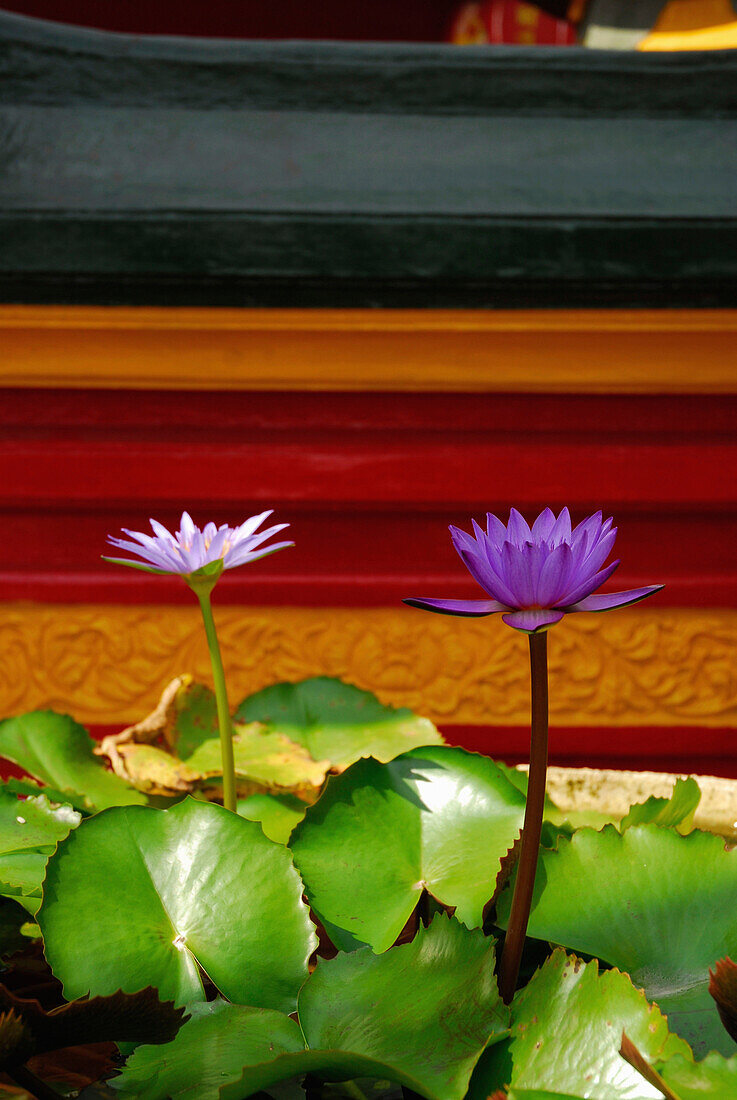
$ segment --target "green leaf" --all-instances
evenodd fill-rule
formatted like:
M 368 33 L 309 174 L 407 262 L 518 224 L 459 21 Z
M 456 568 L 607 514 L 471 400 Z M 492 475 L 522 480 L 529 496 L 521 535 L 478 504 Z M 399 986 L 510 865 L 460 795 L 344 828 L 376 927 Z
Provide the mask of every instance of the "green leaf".
M 340 776 L 330 778 L 324 792 L 294 831 L 290 844 L 312 906 L 335 943 L 346 951 L 366 942 L 377 951 L 385 951 L 397 938 L 425 889 L 445 905 L 456 907 L 456 916 L 469 927 L 481 926 L 485 904 L 492 896 L 502 857 L 512 845 L 521 828 L 526 800 L 490 759 L 449 746 L 417 749 L 383 765 L 372 759 L 360 760 Z
M 91 811 L 88 803 L 84 796 L 70 791 L 61 791 L 47 785 L 43 786 L 31 779 L 11 777 L 0 785 L 0 791 L 4 791 L 17 796 L 25 797 L 29 796 L 36 797 L 44 795 L 52 805 L 68 805 L 84 816 L 88 816 Z
M 235 769 L 238 776 L 273 790 L 285 789 L 320 788 L 330 765 L 328 761 L 315 761 L 304 746 L 291 740 L 282 734 L 269 730 L 259 723 L 233 725 L 233 745 Z M 187 766 L 204 778 L 222 775 L 221 745 L 219 738 L 203 742 L 185 761 Z
M 259 826 L 217 806 L 188 798 L 168 810 L 134 807 L 111 809 L 86 820 L 59 848 L 48 864 L 43 903 L 38 919 L 44 937 L 46 956 L 68 999 L 89 993 L 103 995 L 155 986 L 162 998 L 184 1004 L 204 997 L 198 963 L 227 998 L 241 1003 L 292 1011 L 317 939 L 301 896 L 303 887 L 286 848 L 267 839 Z
M 238 722 L 260 722 L 306 747 L 314 760 L 329 760 L 334 767 L 343 768 L 364 756 L 371 756 L 382 761 L 388 761 L 414 747 L 444 743 L 441 735 L 429 720 L 415 715 L 407 708 L 396 708 L 382 704 L 374 695 L 336 679 L 318 677 L 299 682 L 273 685 L 249 697 L 238 707 L 235 717 Z
M 22 800 L 6 791 L 0 791 L 0 895 L 12 897 L 30 913 L 35 914 L 41 903 L 41 888 L 48 859 L 55 849 L 57 843 L 79 824 L 82 816 L 69 806 L 52 807 L 43 795 Z
M 162 721 L 166 728 L 165 736 L 179 757 L 184 758 L 190 756 L 201 743 L 217 737 L 219 732 L 216 701 L 214 693 L 210 688 L 186 678 L 168 703 L 162 717 Z
M 652 796 L 644 802 L 633 805 L 620 824 L 620 831 L 635 825 L 650 823 L 666 827 L 679 828 L 679 831 L 686 832 L 691 830 L 694 815 L 701 798 L 701 793 L 696 781 L 692 776 L 685 779 L 678 778 L 674 785 L 673 793 L 669 799 Z
M 111 806 L 141 804 L 146 802 L 145 796 L 129 787 L 117 776 L 107 771 L 101 760 L 93 754 L 94 743 L 84 728 L 68 716 L 49 711 L 36 711 L 0 722 L 0 755 L 20 766 L 41 782 L 55 788 L 55 793 L 68 790 L 85 796 L 90 808 L 103 809 Z
M 368 949 L 319 963 L 298 997 L 301 1029 L 292 1020 L 274 1013 L 222 1004 L 194 1005 L 192 1019 L 166 1048 L 139 1047 L 113 1087 L 140 1100 L 237 1100 L 308 1072 L 326 1080 L 348 1080 L 363 1076 L 398 1081 L 431 1100 L 463 1100 L 472 1068 L 485 1046 L 507 1034 L 508 1010 L 501 1004 L 494 977 L 494 944 L 479 932 L 471 932 L 444 916 L 438 916 L 428 930 L 422 929 L 414 941 L 378 957 Z
M 587 963 L 558 949 L 539 969 L 526 987 L 517 993 L 512 1003 L 511 1041 L 491 1051 L 475 1075 L 468 1097 L 475 1100 L 509 1083 L 513 1096 L 527 1097 L 526 1090 L 597 1100 L 649 1100 L 660 1095 L 618 1054 L 624 1029 L 650 1062 L 680 1054 L 691 1057 L 686 1042 L 669 1033 L 667 1022 L 657 1007 L 648 1004 L 643 994 L 633 986 L 628 976 L 614 969 L 600 974 L 597 960 Z
M 726 1059 L 717 1053 L 711 1053 L 702 1061 L 695 1064 L 690 1060 L 682 1056 L 675 1057 L 657 1067 L 666 1084 L 675 1092 L 680 1100 L 733 1100 L 737 1095 L 737 1056 Z
M 600 832 L 582 829 L 569 840 L 561 838 L 557 852 L 541 851 L 528 935 L 591 954 L 629 973 L 636 985 L 668 1015 L 671 1028 L 688 1040 L 699 1055 L 713 1048 L 729 1056 L 736 1047 L 724 1030 L 708 990 L 709 969 L 722 954 L 737 954 L 737 850 L 726 851 L 723 840 L 709 833 L 693 832 L 685 836 L 650 824 L 629 828 L 622 834 L 609 825 Z M 500 899 L 497 920 L 505 928 L 512 894 L 509 888 Z
M 237 813 L 248 820 L 260 822 L 265 835 L 277 843 L 287 844 L 292 831 L 303 818 L 307 805 L 293 795 L 273 795 L 262 793 L 256 793 L 244 799 L 240 799 L 237 804 Z
M 243 1067 L 270 1064 L 281 1054 L 304 1053 L 305 1043 L 298 1024 L 279 1012 L 231 1004 L 219 1000 L 187 1006 L 192 1018 L 181 1028 L 173 1042 L 164 1047 L 140 1046 L 129 1059 L 121 1075 L 110 1082 L 114 1089 L 137 1100 L 220 1100 L 222 1085 L 241 1079 Z M 243 1089 L 239 1097 L 250 1095 Z
M 494 943 L 479 930 L 470 931 L 444 914 L 438 914 L 427 929 L 421 927 L 412 941 L 377 957 L 368 947 L 348 955 L 340 954 L 332 960 L 321 960 L 299 995 L 299 1016 L 310 1049 L 349 1051 L 402 1071 L 408 1085 L 423 1095 L 445 1100 L 464 1097 L 472 1070 L 485 1047 L 507 1035 L 509 1014 L 499 996 L 494 975 Z

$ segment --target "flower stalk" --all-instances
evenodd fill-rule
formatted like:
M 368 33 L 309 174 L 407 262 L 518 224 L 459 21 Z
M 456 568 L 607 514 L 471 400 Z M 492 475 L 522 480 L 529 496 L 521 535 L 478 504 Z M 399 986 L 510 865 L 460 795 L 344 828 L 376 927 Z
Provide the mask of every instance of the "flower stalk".
M 226 809 L 237 812 L 236 786 L 232 728 L 225 676 L 221 653 L 212 611 L 210 591 L 200 588 L 195 588 L 202 615 L 211 663 L 217 709 L 222 761 L 223 804 Z
M 499 988 L 504 1003 L 509 1005 L 515 992 L 532 901 L 543 820 L 548 752 L 548 697 L 547 632 L 529 635 L 531 678 L 531 736 L 529 781 L 517 873 L 508 927 L 499 967 Z

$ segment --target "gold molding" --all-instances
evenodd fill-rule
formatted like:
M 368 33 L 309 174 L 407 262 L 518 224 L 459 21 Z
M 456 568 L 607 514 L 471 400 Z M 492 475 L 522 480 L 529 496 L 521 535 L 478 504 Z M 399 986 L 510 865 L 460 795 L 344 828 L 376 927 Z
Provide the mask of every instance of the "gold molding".
M 525 637 L 503 625 L 498 617 L 475 621 L 429 615 L 403 608 L 356 609 L 252 608 L 225 606 L 216 608 L 233 703 L 269 683 L 320 674 L 335 675 L 374 691 L 386 702 L 408 706 L 440 723 L 522 725 L 527 721 L 529 688 Z M 552 720 L 557 724 L 571 726 L 666 726 L 737 727 L 737 610 L 654 610 L 638 607 L 600 615 L 572 615 L 550 632 Z M 63 605 L 7 603 L 0 619 L 0 716 L 49 706 L 69 713 L 88 724 L 130 724 L 152 709 L 164 685 L 176 674 L 187 672 L 208 681 L 208 658 L 196 607 Z
M 630 393 L 737 393 L 737 310 L 337 310 L 23 306 L 0 306 L 0 337 L 4 349 L 0 366 L 0 386 L 257 390 L 323 390 Z

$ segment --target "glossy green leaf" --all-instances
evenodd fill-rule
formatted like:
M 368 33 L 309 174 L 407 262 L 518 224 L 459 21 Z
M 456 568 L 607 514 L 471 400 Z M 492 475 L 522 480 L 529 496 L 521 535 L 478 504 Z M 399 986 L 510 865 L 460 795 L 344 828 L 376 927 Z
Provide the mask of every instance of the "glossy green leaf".
M 491 898 L 502 858 L 520 832 L 526 800 L 490 759 L 451 747 L 429 747 L 410 752 L 384 765 L 370 759 L 359 761 L 340 776 L 330 778 L 321 797 L 295 829 L 290 843 L 311 904 L 337 945 L 348 951 L 363 942 L 382 952 L 395 941 L 425 889 L 445 905 L 454 906 L 459 919 L 470 927 L 481 926 L 484 904 Z
M 382 704 L 373 694 L 336 679 L 318 677 L 295 683 L 284 683 L 269 687 L 249 697 L 238 707 L 235 717 L 238 722 L 262 722 L 270 728 L 305 746 L 315 760 L 329 760 L 334 767 L 343 768 L 366 755 L 385 762 L 417 746 L 444 743 L 434 724 L 427 719 L 419 717 L 406 708 L 396 708 Z
M 49 861 L 39 919 L 48 959 L 69 1000 L 87 993 L 106 995 L 120 989 L 130 993 L 153 984 L 163 999 L 184 1004 L 204 997 L 197 963 L 226 997 L 240 1003 L 291 1011 L 307 971 L 307 961 L 317 942 L 302 896 L 302 885 L 287 849 L 267 839 L 259 826 L 215 805 L 188 799 L 166 810 L 137 807 L 112 809 L 84 821 Z
M 648 1004 L 643 994 L 633 986 L 628 976 L 615 970 L 600 973 L 597 961 L 587 963 L 558 949 L 515 996 L 512 1005 L 511 1041 L 489 1052 L 474 1077 L 469 1096 L 476 1100 L 509 1083 L 514 1096 L 527 1097 L 526 1089 L 594 1100 L 649 1100 L 661 1096 L 618 1054 L 624 1029 L 649 1061 L 667 1059 L 677 1054 L 690 1057 L 689 1045 L 668 1031 L 668 1023 L 657 1007 Z
M 53 805 L 68 805 L 84 816 L 89 815 L 92 811 L 85 797 L 70 791 L 61 791 L 50 786 L 41 784 L 29 778 L 21 778 L 11 777 L 0 785 L 0 792 L 5 791 L 12 795 L 24 797 L 37 797 L 43 795 Z
M 650 824 L 627 829 L 622 835 L 610 825 L 600 832 L 582 829 L 569 840 L 561 838 L 557 852 L 541 851 L 528 935 L 591 954 L 629 973 L 637 986 L 668 1015 L 671 1029 L 686 1038 L 700 1055 L 713 1048 L 729 1056 L 737 1049 L 723 1028 L 708 989 L 709 969 L 723 954 L 737 955 L 737 850 L 726 851 L 723 840 L 709 833 L 693 832 L 685 836 Z M 509 888 L 499 901 L 498 920 L 505 928 L 511 893 Z
M 41 888 L 48 859 L 55 849 L 58 842 L 80 823 L 81 815 L 68 806 L 53 807 L 43 795 L 22 800 L 6 791 L 0 791 L 0 894 L 13 898 L 33 915 L 41 904 Z
M 85 729 L 70 717 L 50 711 L 37 711 L 0 721 L 0 755 L 23 768 L 42 783 L 54 788 L 56 792 L 70 791 L 84 796 L 90 808 L 103 809 L 112 806 L 142 804 L 146 802 L 145 796 L 127 785 L 122 779 L 107 770 L 101 759 L 93 754 L 94 743 Z
M 508 1011 L 501 1004 L 494 977 L 494 944 L 479 932 L 471 932 L 442 915 L 427 930 L 422 929 L 414 941 L 377 957 L 368 949 L 319 963 L 298 997 L 301 1029 L 285 1016 L 222 1004 L 194 1006 L 192 1019 L 166 1048 L 139 1047 L 114 1086 L 124 1093 L 145 1100 L 238 1100 L 307 1072 L 330 1081 L 367 1076 L 401 1082 L 431 1100 L 462 1100 L 474 1065 L 486 1045 L 507 1034 Z
M 685 779 L 678 778 L 675 783 L 672 795 L 668 799 L 652 796 L 644 802 L 633 805 L 620 824 L 620 831 L 635 825 L 649 823 L 676 828 L 684 832 L 690 831 L 695 813 L 701 798 L 701 792 L 696 781 L 692 776 Z
M 294 828 L 303 818 L 307 807 L 306 803 L 291 795 L 277 795 L 257 793 L 246 798 L 238 800 L 237 809 L 238 814 L 248 820 L 259 822 L 266 836 L 278 843 L 286 844 Z
M 123 1095 L 143 1100 L 163 1100 L 170 1097 L 180 1100 L 220 1100 L 222 1085 L 241 1078 L 244 1066 L 271 1063 L 281 1054 L 304 1051 L 305 1043 L 298 1024 L 280 1012 L 230 1004 L 220 1001 L 189 1005 L 191 1019 L 182 1027 L 174 1041 L 164 1047 L 140 1046 L 129 1059 L 121 1075 L 109 1083 Z
M 455 920 L 439 913 L 427 929 L 421 927 L 413 940 L 377 957 L 369 948 L 320 961 L 299 995 L 299 1018 L 309 1047 L 352 1052 L 400 1069 L 421 1086 L 415 1091 L 444 1100 L 463 1097 L 474 1065 L 487 1045 L 508 1034 L 509 1012 L 500 999 L 494 974 L 494 943 L 479 930 L 470 931 Z
M 689 1059 L 682 1057 L 675 1057 L 657 1067 L 658 1071 L 666 1083 L 677 1095 L 680 1100 L 734 1100 L 737 1096 L 737 1055 L 727 1059 L 716 1053 L 711 1053 L 702 1061 L 695 1064 Z

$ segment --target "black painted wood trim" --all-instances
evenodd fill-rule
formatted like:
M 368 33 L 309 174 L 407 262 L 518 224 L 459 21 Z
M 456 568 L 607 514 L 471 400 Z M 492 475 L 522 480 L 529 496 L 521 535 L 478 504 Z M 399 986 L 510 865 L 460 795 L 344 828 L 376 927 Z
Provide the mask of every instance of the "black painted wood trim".
M 737 51 L 673 54 L 612 53 L 574 49 L 473 48 L 325 43 L 229 42 L 132 37 L 69 28 L 0 13 L 0 299 L 7 301 L 273 305 L 462 306 L 502 307 L 635 305 L 730 306 L 737 304 L 737 211 L 733 200 L 736 169 Z

